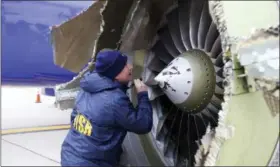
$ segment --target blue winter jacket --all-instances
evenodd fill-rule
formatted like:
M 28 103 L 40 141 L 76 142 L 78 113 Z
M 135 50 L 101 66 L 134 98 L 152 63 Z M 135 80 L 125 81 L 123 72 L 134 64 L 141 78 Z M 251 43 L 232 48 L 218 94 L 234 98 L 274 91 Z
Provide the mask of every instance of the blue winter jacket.
M 126 94 L 127 87 L 102 76 L 94 72 L 92 73 L 87 73 L 80 82 L 81 90 L 77 96 L 75 106 L 71 115 L 71 127 L 62 145 L 61 156 L 61 166 L 96 166 L 109 167 L 118 165 L 122 151 L 122 143 L 126 135 L 127 131 L 139 134 L 144 134 L 150 132 L 152 125 L 152 109 L 149 101 L 147 92 L 142 92 L 138 94 L 138 107 L 135 109 Z

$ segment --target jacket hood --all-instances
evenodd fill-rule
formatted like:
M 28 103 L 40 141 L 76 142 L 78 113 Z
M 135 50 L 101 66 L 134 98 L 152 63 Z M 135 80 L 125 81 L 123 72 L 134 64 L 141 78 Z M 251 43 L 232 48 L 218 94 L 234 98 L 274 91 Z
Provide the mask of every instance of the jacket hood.
M 96 72 L 91 72 L 93 73 L 87 72 L 89 73 L 84 74 L 84 76 L 81 80 L 80 82 L 80 86 L 84 91 L 92 93 L 95 93 L 110 89 L 119 88 L 120 88 L 124 91 L 128 90 L 127 89 L 127 85 L 122 84 L 116 81 L 114 81 L 111 79 L 101 75 Z

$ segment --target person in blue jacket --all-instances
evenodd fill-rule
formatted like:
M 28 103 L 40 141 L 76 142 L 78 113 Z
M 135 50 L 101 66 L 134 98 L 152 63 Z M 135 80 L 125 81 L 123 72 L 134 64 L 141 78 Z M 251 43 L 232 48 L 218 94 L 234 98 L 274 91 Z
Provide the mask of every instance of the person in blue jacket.
M 126 93 L 127 89 L 127 85 L 132 78 L 132 66 L 127 61 L 127 56 L 116 50 L 102 50 L 97 54 L 95 66 L 95 70 L 84 75 L 80 82 L 81 91 L 77 95 L 74 108 L 71 114 L 71 127 L 62 145 L 61 154 L 61 166 L 96 166 L 109 167 L 118 166 L 122 152 L 122 144 L 127 132 L 133 132 L 137 134 L 145 134 L 150 132 L 153 124 L 152 113 L 152 108 L 148 98 L 147 87 L 142 81 L 138 79 L 134 80 L 134 84 L 137 92 L 138 101 L 138 105 L 135 110 Z

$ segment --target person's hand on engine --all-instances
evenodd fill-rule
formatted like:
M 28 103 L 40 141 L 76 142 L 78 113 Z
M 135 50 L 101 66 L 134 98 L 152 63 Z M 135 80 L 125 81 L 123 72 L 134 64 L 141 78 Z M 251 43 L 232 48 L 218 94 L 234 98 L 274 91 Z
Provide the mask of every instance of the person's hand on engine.
M 136 79 L 135 78 L 134 83 L 137 93 L 143 92 L 148 90 L 148 88 L 140 79 Z

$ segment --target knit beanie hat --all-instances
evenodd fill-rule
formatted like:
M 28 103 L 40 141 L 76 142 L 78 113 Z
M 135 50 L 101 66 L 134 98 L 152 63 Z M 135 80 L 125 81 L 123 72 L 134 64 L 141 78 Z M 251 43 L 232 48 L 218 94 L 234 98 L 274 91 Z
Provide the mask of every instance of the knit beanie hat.
M 95 65 L 95 71 L 100 74 L 109 78 L 114 79 L 123 69 L 127 63 L 127 56 L 123 55 L 121 52 L 114 50 L 101 50 L 97 55 Z

